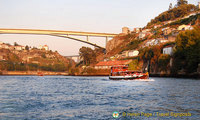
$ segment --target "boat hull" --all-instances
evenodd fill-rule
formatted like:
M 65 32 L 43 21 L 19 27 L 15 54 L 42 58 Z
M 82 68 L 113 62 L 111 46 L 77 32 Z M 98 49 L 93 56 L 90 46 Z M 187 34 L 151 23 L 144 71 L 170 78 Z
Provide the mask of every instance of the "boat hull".
M 109 76 L 109 79 L 114 80 L 131 80 L 144 79 L 149 79 L 149 76 L 147 75 L 143 75 L 141 76 Z

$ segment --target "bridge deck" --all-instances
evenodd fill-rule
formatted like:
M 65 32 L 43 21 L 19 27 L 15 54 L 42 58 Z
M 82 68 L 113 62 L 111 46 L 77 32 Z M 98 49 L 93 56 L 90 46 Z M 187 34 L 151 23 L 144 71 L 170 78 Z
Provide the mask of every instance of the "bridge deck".
M 104 37 L 113 37 L 117 35 L 118 34 L 108 33 L 101 33 L 89 32 L 73 31 L 66 31 L 50 30 L 45 30 L 29 29 L 10 29 L 0 28 L 0 35 L 1 33 L 4 34 L 39 34 L 43 35 L 41 34 L 48 35 L 56 34 L 63 35 L 70 35 L 85 36 L 89 36 Z

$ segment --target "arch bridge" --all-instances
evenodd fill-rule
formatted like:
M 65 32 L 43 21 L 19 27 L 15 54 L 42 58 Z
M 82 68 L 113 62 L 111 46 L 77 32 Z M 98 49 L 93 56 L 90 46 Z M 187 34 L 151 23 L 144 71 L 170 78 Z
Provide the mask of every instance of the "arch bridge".
M 106 44 L 107 42 L 109 37 L 113 37 L 117 35 L 118 34 L 107 33 L 103 33 L 87 32 L 70 31 L 48 30 L 44 30 L 30 29 L 10 29 L 0 28 L 0 34 L 28 34 L 43 35 L 47 35 L 59 37 L 66 38 L 74 40 L 85 43 L 92 45 L 92 46 L 100 48 L 105 49 L 105 47 L 103 47 L 91 42 L 89 42 L 89 37 L 105 37 L 106 39 Z M 80 38 L 76 38 L 73 36 L 86 36 L 86 40 L 78 39 Z

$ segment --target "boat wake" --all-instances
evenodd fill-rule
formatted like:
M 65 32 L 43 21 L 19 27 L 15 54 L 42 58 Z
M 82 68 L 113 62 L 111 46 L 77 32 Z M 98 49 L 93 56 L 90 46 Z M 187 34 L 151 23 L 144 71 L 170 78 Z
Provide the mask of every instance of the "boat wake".
M 137 79 L 133 80 L 128 80 L 131 81 L 141 81 L 148 82 L 152 82 L 156 80 L 153 79 Z

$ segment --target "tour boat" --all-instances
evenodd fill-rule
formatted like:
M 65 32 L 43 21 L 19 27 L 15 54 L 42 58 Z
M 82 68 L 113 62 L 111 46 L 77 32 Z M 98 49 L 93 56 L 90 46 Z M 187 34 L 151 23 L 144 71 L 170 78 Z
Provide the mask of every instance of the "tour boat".
M 111 68 L 111 75 L 110 73 L 109 79 L 114 80 L 129 80 L 144 79 L 149 79 L 149 75 L 148 72 L 144 73 L 140 71 L 132 71 L 128 70 L 128 67 L 126 66 L 114 66 L 112 67 Z

